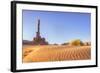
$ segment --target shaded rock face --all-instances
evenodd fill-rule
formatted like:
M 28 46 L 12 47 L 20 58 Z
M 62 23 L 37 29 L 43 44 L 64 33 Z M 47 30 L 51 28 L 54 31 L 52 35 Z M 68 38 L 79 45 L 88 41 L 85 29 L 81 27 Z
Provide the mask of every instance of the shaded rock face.
M 48 45 L 48 42 L 45 41 L 45 38 L 42 38 L 40 35 L 40 19 L 38 19 L 38 25 L 36 35 L 37 36 L 33 38 L 33 45 Z
M 39 38 L 35 37 L 33 41 L 33 44 L 36 45 L 48 45 L 48 42 L 45 41 L 45 38 Z

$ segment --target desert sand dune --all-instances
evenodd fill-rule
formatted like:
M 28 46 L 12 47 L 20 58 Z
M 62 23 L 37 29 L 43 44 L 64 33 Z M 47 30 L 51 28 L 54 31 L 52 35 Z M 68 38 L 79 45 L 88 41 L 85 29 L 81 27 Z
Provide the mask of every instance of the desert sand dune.
M 40 46 L 42 45 L 38 46 L 28 46 L 24 45 L 23 48 L 23 61 L 24 63 L 33 62 L 38 62 L 53 61 L 57 61 L 72 60 L 82 60 L 91 59 L 91 50 L 90 46 L 69 46 L 63 45 L 65 46 L 61 45 L 60 46 L 56 45 L 46 45 L 42 46 L 44 45 Z

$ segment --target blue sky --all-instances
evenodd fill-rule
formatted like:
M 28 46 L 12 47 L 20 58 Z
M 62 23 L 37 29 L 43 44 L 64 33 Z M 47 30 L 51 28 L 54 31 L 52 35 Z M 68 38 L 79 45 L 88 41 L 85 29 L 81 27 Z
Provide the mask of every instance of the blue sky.
M 46 38 L 46 42 L 47 41 L 51 44 L 57 43 L 59 44 L 70 41 L 75 39 L 79 39 L 83 41 L 90 41 L 91 39 L 91 23 L 90 18 L 91 20 L 91 15 L 90 13 L 86 13 L 70 12 L 59 12 L 43 11 L 27 10 L 23 10 L 23 15 L 22 13 L 23 21 L 23 40 L 30 40 L 30 41 L 34 39 L 32 38 L 36 36 L 37 27 L 36 29 L 37 25 L 37 21 L 39 17 L 40 21 L 40 29 L 41 37 L 45 37 Z

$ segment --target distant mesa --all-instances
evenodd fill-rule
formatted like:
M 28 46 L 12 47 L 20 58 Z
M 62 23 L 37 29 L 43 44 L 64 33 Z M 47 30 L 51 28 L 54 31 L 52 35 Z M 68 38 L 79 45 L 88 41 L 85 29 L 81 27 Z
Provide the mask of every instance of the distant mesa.
M 79 39 L 76 39 L 69 42 L 61 44 L 63 45 L 74 46 L 90 46 L 91 44 L 91 42 L 84 42 Z
M 84 44 L 85 46 L 90 45 L 91 45 L 91 42 L 85 42 Z
M 59 45 L 56 43 L 52 44 L 55 45 Z
M 32 41 L 24 40 L 23 39 L 23 44 L 29 45 L 33 45 L 33 42 Z
M 83 46 L 85 44 L 79 39 L 77 39 L 72 41 L 71 40 L 70 45 L 75 46 Z
M 79 39 L 77 39 L 72 41 L 71 40 L 70 45 L 75 46 L 90 46 L 91 44 L 91 42 L 84 42 Z
M 64 43 L 61 45 L 69 45 L 69 43 Z

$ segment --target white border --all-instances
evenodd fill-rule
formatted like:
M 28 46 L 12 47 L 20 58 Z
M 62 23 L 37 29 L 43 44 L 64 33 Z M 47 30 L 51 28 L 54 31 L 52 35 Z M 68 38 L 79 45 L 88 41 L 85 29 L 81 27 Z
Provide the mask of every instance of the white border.
M 96 47 L 95 42 L 96 44 L 95 40 L 96 36 L 95 38 L 95 31 L 96 33 L 95 29 L 96 27 L 95 22 L 96 24 L 95 18 L 96 20 L 95 16 L 96 18 L 95 14 L 96 16 L 95 12 L 96 14 L 95 10 L 96 11 L 95 9 L 87 8 L 71 7 L 66 7 L 68 6 L 64 7 L 56 6 L 51 6 L 47 5 L 49 6 L 41 5 L 35 5 L 21 4 L 17 4 L 17 19 L 16 23 L 17 27 L 16 26 L 17 30 L 17 43 L 16 41 L 17 45 L 16 51 L 17 55 L 16 58 L 17 62 L 16 60 L 17 64 L 17 70 L 27 69 L 31 69 L 46 68 L 58 67 L 62 67 L 66 66 L 64 67 L 78 66 L 93 65 L 95 65 L 96 62 L 95 57 L 96 57 L 95 52 L 96 52 L 95 45 Z M 91 48 L 92 46 L 91 53 L 91 60 L 87 60 L 73 61 L 68 61 L 52 62 L 48 62 L 32 63 L 22 63 L 22 9 L 33 10 L 40 10 L 44 11 L 42 10 L 49 11 L 56 11 L 71 12 L 78 12 L 91 13 L 91 46 L 92 44 Z

